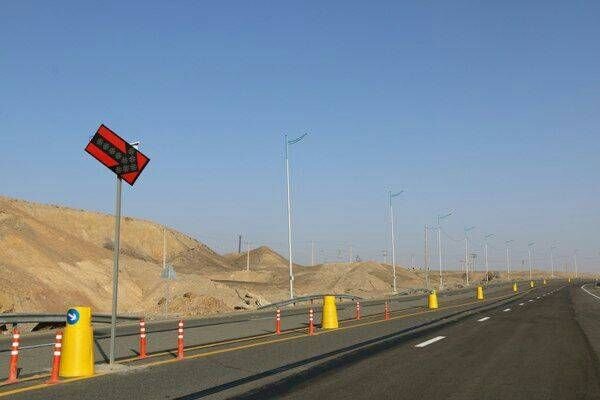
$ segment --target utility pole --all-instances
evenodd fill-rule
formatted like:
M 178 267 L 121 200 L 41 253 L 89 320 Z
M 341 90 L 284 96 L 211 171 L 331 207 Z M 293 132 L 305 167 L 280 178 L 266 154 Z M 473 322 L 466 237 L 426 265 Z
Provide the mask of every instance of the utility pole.
M 383 262 L 385 264 L 387 264 L 387 250 L 382 250 Z
M 532 280 L 533 262 L 533 247 L 535 244 L 535 242 L 529 242 L 528 244 L 528 248 L 529 268 L 529 280 Z
M 437 217 L 438 245 L 439 267 L 439 289 L 441 290 L 443 287 L 442 264 L 442 256 L 441 233 L 441 221 L 446 218 L 453 214 L 453 211 L 450 211 L 450 212 L 444 215 L 438 215 Z
M 313 266 L 315 265 L 315 261 L 314 256 L 315 256 L 314 241 L 311 241 L 311 265 Z
M 507 276 L 508 280 L 510 280 L 511 268 L 511 259 L 510 244 L 515 241 L 513 240 L 507 240 L 506 242 L 505 240 L 506 250 L 506 260 Z
M 429 250 L 428 236 L 429 228 L 429 227 L 426 223 L 424 234 L 425 232 L 424 249 L 424 259 L 426 274 L 426 287 L 429 291 L 430 285 L 430 277 Z
M 395 242 L 394 221 L 394 217 L 392 199 L 398 196 L 404 192 L 404 189 L 399 192 L 393 193 L 390 191 L 388 192 L 389 198 L 390 215 L 391 227 L 392 251 L 392 258 L 393 280 L 393 293 L 396 294 L 397 292 L 396 275 L 395 252 Z
M 240 233 L 238 236 L 238 254 L 241 254 L 242 248 L 242 236 Z
M 489 283 L 489 272 L 488 253 L 488 239 L 494 236 L 494 234 L 488 234 L 484 236 L 485 242 L 485 257 L 486 277 L 486 284 Z
M 411 254 L 411 267 L 414 271 L 415 267 L 415 255 L 413 254 Z
M 167 227 L 163 226 L 163 269 L 167 268 L 166 267 L 166 228 Z
M 573 261 L 575 272 L 575 279 L 579 278 L 578 277 L 578 269 L 577 258 L 577 254 L 578 250 L 575 250 L 574 253 L 573 257 Z
M 353 248 L 351 244 L 349 247 L 349 264 L 352 264 L 352 262 Z
M 464 258 L 465 271 L 466 285 L 469 286 L 469 246 L 468 232 L 474 229 L 475 225 L 470 227 L 466 227 L 464 230 L 465 239 L 464 237 L 465 245 L 465 260 Z
M 289 151 L 289 146 L 297 143 L 301 141 L 307 134 L 307 132 L 299 137 L 291 140 L 287 140 L 287 135 L 284 135 L 285 145 L 285 160 L 286 176 L 287 198 L 288 224 L 288 239 L 289 261 L 289 280 L 290 298 L 294 299 L 293 281 L 294 283 L 293 266 L 292 236 L 292 221 L 291 206 L 290 183 L 290 174 L 289 159 L 288 155 Z
M 554 245 L 550 247 L 550 254 L 551 272 L 551 278 L 554 278 L 554 257 L 553 252 L 555 248 L 556 250 L 556 245 L 555 247 Z
M 247 259 L 246 267 L 246 271 L 249 272 L 250 270 L 250 242 L 246 241 Z

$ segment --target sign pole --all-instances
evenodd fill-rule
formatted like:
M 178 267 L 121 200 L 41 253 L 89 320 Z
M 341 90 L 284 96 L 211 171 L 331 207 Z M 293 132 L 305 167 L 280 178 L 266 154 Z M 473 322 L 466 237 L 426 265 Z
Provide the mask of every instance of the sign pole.
M 113 283 L 112 302 L 111 325 L 111 331 L 110 344 L 109 359 L 110 365 L 114 364 L 115 356 L 116 323 L 118 296 L 118 276 L 120 245 L 120 233 L 122 188 L 122 179 L 117 175 L 116 187 L 115 210 L 115 224 L 114 251 L 113 262 L 114 260 L 113 271 Z

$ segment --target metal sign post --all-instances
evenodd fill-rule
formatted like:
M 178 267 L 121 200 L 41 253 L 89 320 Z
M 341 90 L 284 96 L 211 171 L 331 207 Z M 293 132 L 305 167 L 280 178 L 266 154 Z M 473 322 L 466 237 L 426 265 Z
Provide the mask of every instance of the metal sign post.
M 118 280 L 120 245 L 120 228 L 122 205 L 122 180 L 133 186 L 150 159 L 138 150 L 139 142 L 129 143 L 114 132 L 102 124 L 84 150 L 116 174 L 115 223 L 115 232 L 113 253 L 113 282 L 110 343 L 109 360 L 110 364 L 114 364 L 115 356 L 116 326 L 116 319 L 118 307 Z
M 120 242 L 120 228 L 122 204 L 122 179 L 117 175 L 116 182 L 115 215 L 115 227 L 113 265 L 113 277 L 112 275 L 113 283 L 111 323 L 111 331 L 109 357 L 110 364 L 114 364 L 115 352 L 116 330 L 116 321 L 118 298 L 118 274 L 119 264 Z

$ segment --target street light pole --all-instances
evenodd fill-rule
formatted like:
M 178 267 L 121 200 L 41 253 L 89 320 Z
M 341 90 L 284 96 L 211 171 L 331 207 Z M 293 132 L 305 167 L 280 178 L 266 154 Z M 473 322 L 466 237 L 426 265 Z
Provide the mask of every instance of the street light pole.
M 475 227 L 476 226 L 472 226 L 464 229 L 465 239 L 464 237 L 465 243 L 465 257 L 464 261 L 466 278 L 466 284 L 468 287 L 469 283 L 469 263 L 468 261 L 469 247 L 468 232 L 474 229 Z
M 506 242 L 505 240 L 506 248 L 506 262 L 507 274 L 508 280 L 510 280 L 511 268 L 511 259 L 510 244 L 515 241 L 513 240 L 507 240 Z
M 529 242 L 528 245 L 529 268 L 529 279 L 532 280 L 532 276 L 533 264 L 532 260 L 533 256 L 533 247 L 535 244 L 535 242 Z
M 485 248 L 484 246 L 485 253 L 485 257 L 486 277 L 486 284 L 489 283 L 489 273 L 488 254 L 488 240 L 489 238 L 494 236 L 494 234 L 488 234 L 484 236 L 485 242 Z
M 443 287 L 442 263 L 442 257 L 441 234 L 441 221 L 446 218 L 453 214 L 453 211 L 450 211 L 450 212 L 444 215 L 438 215 L 437 218 L 438 241 L 438 245 L 439 267 L 439 289 L 441 290 Z
M 289 146 L 297 143 L 301 141 L 307 134 L 307 132 L 299 137 L 288 141 L 287 135 L 284 135 L 285 145 L 285 160 L 286 176 L 287 198 L 288 224 L 288 239 L 289 261 L 289 280 L 290 298 L 293 300 L 294 296 L 293 281 L 294 283 L 293 266 L 292 237 L 292 220 L 291 207 L 290 184 L 290 174 L 289 159 L 288 155 L 289 151 Z
M 551 272 L 551 278 L 554 278 L 554 255 L 553 253 L 556 248 L 556 246 L 551 246 L 550 249 L 550 254 Z
M 401 190 L 400 192 L 393 193 L 388 190 L 390 213 L 391 229 L 392 251 L 392 259 L 393 281 L 393 293 L 396 294 L 397 292 L 396 265 L 395 258 L 395 238 L 394 217 L 394 213 L 393 208 L 392 199 L 402 194 L 405 190 Z

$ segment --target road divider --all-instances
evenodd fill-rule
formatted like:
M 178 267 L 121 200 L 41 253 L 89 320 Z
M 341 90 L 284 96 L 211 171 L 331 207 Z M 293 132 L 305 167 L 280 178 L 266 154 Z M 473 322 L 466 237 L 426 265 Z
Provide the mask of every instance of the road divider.
M 139 323 L 140 327 L 139 349 L 139 359 L 143 359 L 147 357 L 147 345 L 146 328 L 146 324 L 144 319 L 141 319 Z
M 51 374 L 49 379 L 46 383 L 50 384 L 54 384 L 59 382 L 59 376 L 61 359 L 62 341 L 62 333 L 60 330 L 56 335 L 55 340 L 52 365 L 51 368 Z
M 428 309 L 438 309 L 438 301 L 437 294 L 435 290 L 433 290 L 432 293 L 429 294 L 428 299 L 427 306 L 428 304 Z
M 182 359 L 184 358 L 184 337 L 183 320 L 180 320 L 178 324 L 178 328 L 177 353 L 177 359 L 181 360 Z
M 309 311 L 309 319 L 308 334 L 312 336 L 313 335 L 315 330 L 314 327 L 314 312 L 313 308 L 310 308 Z
M 485 300 L 484 290 L 482 286 L 477 286 L 477 290 L 476 295 L 477 300 Z
M 281 334 L 281 309 L 277 307 L 276 314 L 275 332 L 277 335 Z
M 390 318 L 390 313 L 389 302 L 386 301 L 384 305 L 384 320 L 389 320 Z
M 9 374 L 6 383 L 14 383 L 18 381 L 18 365 L 19 351 L 20 335 L 20 331 L 16 328 L 13 329 L 11 348 L 11 352 L 9 366 Z
M 355 319 L 358 320 L 362 319 L 361 318 L 361 314 L 360 301 L 356 301 Z
M 336 304 L 335 300 L 335 296 L 331 295 L 327 295 L 323 297 L 322 325 L 322 329 L 338 329 L 339 325 Z

